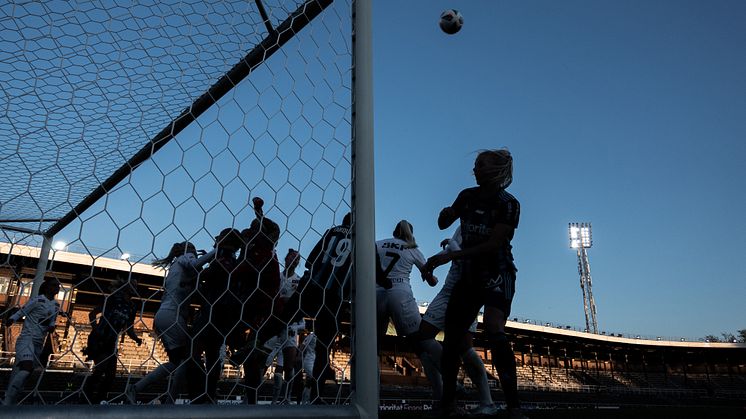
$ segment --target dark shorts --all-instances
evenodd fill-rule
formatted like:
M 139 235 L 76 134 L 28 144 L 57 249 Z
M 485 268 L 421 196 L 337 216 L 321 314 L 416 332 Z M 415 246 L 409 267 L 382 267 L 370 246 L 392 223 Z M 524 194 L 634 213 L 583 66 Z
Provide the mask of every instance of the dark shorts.
M 516 271 L 505 271 L 498 274 L 487 277 L 483 277 L 475 281 L 474 287 L 484 291 L 484 305 L 487 307 L 493 307 L 498 309 L 504 313 L 506 320 L 510 314 L 513 298 L 515 293 Z

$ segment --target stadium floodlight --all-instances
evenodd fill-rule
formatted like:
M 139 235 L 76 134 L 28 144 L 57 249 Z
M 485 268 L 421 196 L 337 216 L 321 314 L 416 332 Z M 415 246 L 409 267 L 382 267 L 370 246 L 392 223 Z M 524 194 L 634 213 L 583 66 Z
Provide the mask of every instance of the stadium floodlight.
M 592 248 L 592 242 L 591 223 L 570 223 L 569 225 L 570 247 L 574 249 L 583 248 Z
M 60 251 L 65 249 L 67 245 L 68 244 L 62 241 L 56 241 L 52 246 L 52 248 L 56 251 Z
M 587 251 L 592 245 L 591 223 L 569 223 L 569 227 L 570 247 L 576 250 L 578 259 L 578 270 L 580 277 L 580 285 L 582 294 L 586 324 L 586 332 L 598 333 L 598 326 L 596 316 L 596 307 L 592 292 L 592 281 L 590 271 L 590 266 Z

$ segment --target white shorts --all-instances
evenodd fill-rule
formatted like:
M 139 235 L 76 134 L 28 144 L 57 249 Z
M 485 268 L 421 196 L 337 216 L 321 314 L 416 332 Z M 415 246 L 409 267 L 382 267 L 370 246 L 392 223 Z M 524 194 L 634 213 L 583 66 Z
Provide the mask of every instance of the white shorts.
M 16 341 L 15 346 L 15 361 L 16 365 L 21 362 L 30 361 L 36 366 L 41 365 L 40 358 L 44 344 L 44 338 L 37 338 L 27 335 L 21 334 Z
M 428 306 L 426 311 L 423 315 L 423 319 L 440 330 L 444 330 L 445 326 L 445 318 L 448 302 L 453 289 L 460 276 L 460 270 L 457 264 L 452 264 L 450 268 L 443 286 L 431 303 Z M 468 330 L 472 333 L 476 333 L 477 327 L 477 322 L 476 318 Z
M 265 363 L 266 366 L 270 366 L 277 357 L 277 365 L 280 366 L 284 365 L 284 360 L 282 352 L 285 348 L 298 348 L 298 339 L 297 335 L 298 331 L 305 328 L 305 323 L 303 321 L 295 323 L 292 323 L 287 327 L 280 334 L 269 339 L 263 345 L 266 349 L 270 350 L 270 352 Z
M 166 350 L 172 350 L 181 347 L 187 347 L 190 343 L 190 338 L 187 332 L 187 324 L 186 319 L 178 315 L 176 310 L 162 309 L 157 311 L 154 320 L 154 328 L 158 337 L 162 342 Z
M 393 322 L 398 336 L 408 336 L 418 331 L 422 317 L 419 312 L 418 306 L 412 292 L 411 287 L 408 281 L 403 282 L 395 282 L 392 288 L 386 289 L 379 287 L 376 288 L 377 298 L 377 320 L 379 328 L 379 332 L 385 332 L 390 318 Z

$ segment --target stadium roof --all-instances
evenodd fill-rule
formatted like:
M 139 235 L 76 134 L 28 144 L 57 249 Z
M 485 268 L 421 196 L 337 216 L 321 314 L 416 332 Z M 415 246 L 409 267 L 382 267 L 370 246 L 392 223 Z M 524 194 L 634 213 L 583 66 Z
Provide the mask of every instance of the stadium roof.
M 0 108 L 0 229 L 52 236 L 128 177 L 134 170 L 201 115 L 324 9 L 333 0 L 284 2 L 278 0 L 269 5 L 273 13 L 267 15 L 261 2 L 231 1 L 213 5 L 202 1 L 167 0 L 130 8 L 115 7 L 107 10 L 59 1 L 16 5 L 11 12 L 0 15 Z M 284 11 L 285 20 L 271 18 Z

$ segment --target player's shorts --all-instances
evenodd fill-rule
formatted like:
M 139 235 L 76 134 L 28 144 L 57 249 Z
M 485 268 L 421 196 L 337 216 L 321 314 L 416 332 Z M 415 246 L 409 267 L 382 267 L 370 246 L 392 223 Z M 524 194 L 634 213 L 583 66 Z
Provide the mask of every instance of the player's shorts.
M 479 290 L 484 292 L 484 301 L 485 306 L 496 308 L 503 312 L 506 318 L 510 315 L 512 305 L 512 301 L 515 293 L 516 271 L 505 271 L 487 278 L 483 278 L 477 282 Z
M 399 336 L 408 336 L 418 331 L 422 317 L 419 312 L 418 306 L 412 292 L 411 287 L 408 281 L 394 282 L 394 286 L 388 290 L 381 287 L 377 287 L 377 319 L 379 327 L 385 327 L 388 323 L 389 317 L 393 322 Z
M 298 342 L 297 331 L 305 328 L 305 322 L 301 321 L 289 325 L 278 335 L 271 338 L 264 343 L 263 346 L 270 351 L 265 364 L 268 366 L 277 358 L 277 365 L 280 366 L 284 365 L 284 361 L 282 352 L 286 348 L 298 348 Z
M 433 326 L 442 331 L 445 327 L 445 317 L 447 305 L 453 288 L 460 276 L 460 271 L 457 264 L 452 264 L 450 268 L 443 286 L 434 299 L 428 306 L 426 311 L 423 316 L 422 319 Z M 476 333 L 477 327 L 477 322 L 476 318 L 468 330 L 472 333 Z
M 36 366 L 40 366 L 40 359 L 44 344 L 44 338 L 37 338 L 27 335 L 21 334 L 16 341 L 15 346 L 15 359 L 16 365 L 21 362 L 30 361 Z
M 177 311 L 168 309 L 159 309 L 156 314 L 154 320 L 154 328 L 158 337 L 162 342 L 166 350 L 169 351 L 181 347 L 187 347 L 190 343 L 190 338 L 187 332 L 187 324 L 186 320 L 183 316 L 179 316 Z

